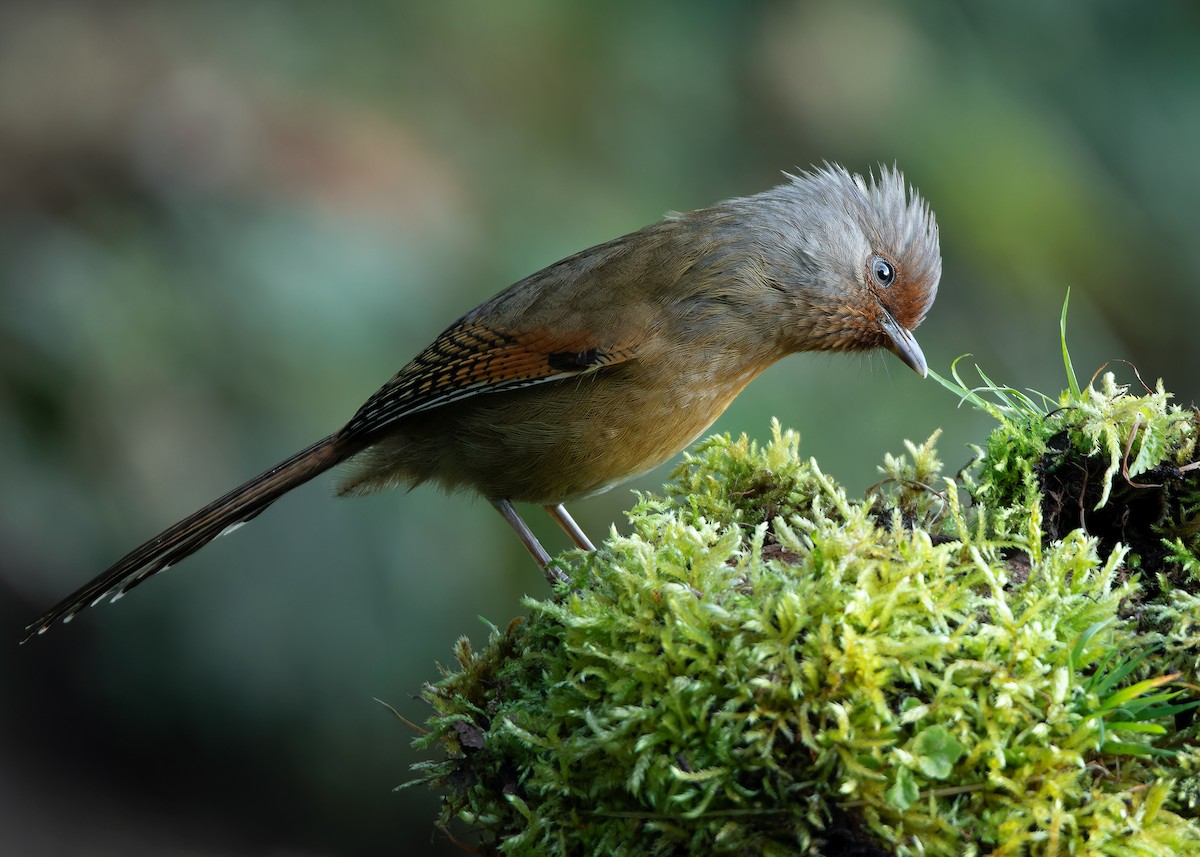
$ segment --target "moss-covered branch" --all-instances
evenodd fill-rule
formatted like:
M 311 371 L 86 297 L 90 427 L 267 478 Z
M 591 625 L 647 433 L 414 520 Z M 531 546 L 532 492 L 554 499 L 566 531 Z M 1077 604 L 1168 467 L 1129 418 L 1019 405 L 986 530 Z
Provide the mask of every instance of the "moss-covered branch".
M 513 854 L 799 853 L 937 855 L 1179 855 L 1200 853 L 1200 752 L 1190 706 L 1200 649 L 1200 473 L 1194 468 L 1197 414 L 1171 405 L 1161 388 L 1136 396 L 1109 376 L 1039 406 L 1028 396 L 991 387 L 968 394 L 1000 422 L 970 469 L 952 479 L 943 475 L 932 439 L 884 462 L 884 482 L 865 500 L 854 500 L 812 460 L 799 457 L 797 435 L 774 425 L 769 443 L 713 436 L 688 455 L 661 496 L 643 496 L 631 513 L 632 535 L 614 535 L 593 555 L 571 554 L 561 563 L 572 581 L 551 598 L 527 601 L 531 616 L 496 632 L 480 652 L 459 640 L 457 669 L 424 692 L 435 712 L 422 745 L 440 750 L 417 774 L 444 794 L 443 822 L 462 821 L 481 830 L 486 848 Z

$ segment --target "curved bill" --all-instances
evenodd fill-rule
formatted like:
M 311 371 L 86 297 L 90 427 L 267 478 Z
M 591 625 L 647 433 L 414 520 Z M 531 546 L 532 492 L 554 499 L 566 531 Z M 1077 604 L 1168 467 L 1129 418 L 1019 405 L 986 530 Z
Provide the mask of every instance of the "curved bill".
M 897 323 L 886 310 L 881 307 L 881 316 L 880 323 L 889 340 L 887 347 L 907 365 L 923 378 L 927 376 L 927 366 L 925 358 L 921 349 L 911 332 Z

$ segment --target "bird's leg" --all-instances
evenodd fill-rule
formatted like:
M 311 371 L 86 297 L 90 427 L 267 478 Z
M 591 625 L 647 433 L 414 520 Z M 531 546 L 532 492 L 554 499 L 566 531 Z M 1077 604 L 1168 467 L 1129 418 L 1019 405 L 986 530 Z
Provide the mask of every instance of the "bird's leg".
M 562 503 L 555 505 L 545 505 L 544 508 L 569 536 L 577 547 L 586 551 L 594 551 L 595 547 L 582 530 L 569 514 Z
M 490 502 L 511 526 L 543 572 L 548 582 L 553 585 L 563 580 L 563 575 L 550 565 L 551 558 L 535 536 L 517 512 L 509 500 L 503 499 L 491 499 Z

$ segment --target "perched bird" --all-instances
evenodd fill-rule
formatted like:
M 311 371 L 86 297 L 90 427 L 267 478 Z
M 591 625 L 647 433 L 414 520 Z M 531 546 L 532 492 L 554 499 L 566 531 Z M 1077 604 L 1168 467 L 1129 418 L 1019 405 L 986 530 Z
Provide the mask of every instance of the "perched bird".
M 687 213 L 673 213 L 651 226 L 570 256 L 516 283 L 461 317 L 365 402 L 344 427 L 243 484 L 142 544 L 27 627 L 28 638 L 106 598 L 115 598 L 258 514 L 287 492 L 348 459 L 351 467 L 338 492 L 349 495 L 432 482 L 448 490 L 471 489 L 485 496 L 512 526 L 549 579 L 557 579 L 550 558 L 513 507 L 514 501 L 543 505 L 581 549 L 594 548 L 561 504 L 598 493 L 664 462 L 699 436 L 755 376 L 791 352 L 890 350 L 924 378 L 927 363 L 912 333 L 935 300 L 942 267 L 934 214 L 894 167 L 865 178 L 828 163 L 767 191 Z

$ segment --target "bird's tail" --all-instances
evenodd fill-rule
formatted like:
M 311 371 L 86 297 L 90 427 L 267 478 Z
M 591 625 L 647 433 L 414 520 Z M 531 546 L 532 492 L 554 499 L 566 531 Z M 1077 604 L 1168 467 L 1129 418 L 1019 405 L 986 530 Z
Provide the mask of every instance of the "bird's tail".
M 109 598 L 114 601 L 145 580 L 194 553 L 219 536 L 254 518 L 282 495 L 350 457 L 362 448 L 362 444 L 332 435 L 308 447 L 176 523 L 124 556 L 102 573 L 62 601 L 26 628 L 27 635 L 22 642 L 44 632 L 57 621 L 69 622 L 78 612 Z

